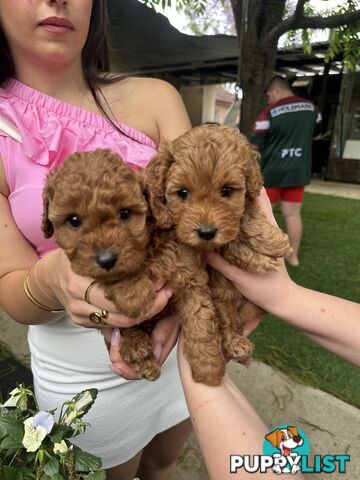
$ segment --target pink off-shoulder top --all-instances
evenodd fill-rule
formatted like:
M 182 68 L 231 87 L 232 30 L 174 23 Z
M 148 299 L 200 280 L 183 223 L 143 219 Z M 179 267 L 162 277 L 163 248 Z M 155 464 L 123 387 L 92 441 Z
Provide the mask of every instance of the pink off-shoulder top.
M 34 247 L 40 257 L 54 249 L 56 245 L 52 239 L 45 240 L 40 227 L 42 212 L 42 192 L 45 179 L 49 171 L 63 162 L 71 154 L 77 151 L 89 151 L 98 148 L 109 148 L 120 155 L 132 168 L 144 168 L 155 153 L 157 147 L 154 141 L 140 131 L 123 124 L 117 124 L 125 134 L 119 133 L 103 116 L 63 102 L 12 79 L 0 88 L 0 116 L 16 127 L 22 138 L 21 144 L 0 129 L 0 152 L 10 193 L 9 201 L 15 222 L 23 234 Z

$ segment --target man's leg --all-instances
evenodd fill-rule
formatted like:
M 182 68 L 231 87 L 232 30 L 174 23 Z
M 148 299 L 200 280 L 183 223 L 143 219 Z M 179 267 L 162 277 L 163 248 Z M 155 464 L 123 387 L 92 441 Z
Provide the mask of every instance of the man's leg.
M 173 472 L 177 458 L 192 429 L 190 418 L 171 428 L 156 435 L 150 443 L 144 448 L 139 467 L 136 475 L 141 480 L 168 480 L 172 479 Z
M 273 208 L 280 198 L 282 190 L 281 188 L 277 188 L 267 187 L 266 190 L 266 192 Z
M 281 201 L 281 211 L 283 215 L 285 220 L 287 233 L 289 237 L 290 242 L 293 252 L 290 256 L 286 257 L 286 259 L 290 265 L 294 266 L 298 266 L 299 264 L 298 254 L 302 236 L 302 225 L 301 212 L 302 202 L 297 202 Z

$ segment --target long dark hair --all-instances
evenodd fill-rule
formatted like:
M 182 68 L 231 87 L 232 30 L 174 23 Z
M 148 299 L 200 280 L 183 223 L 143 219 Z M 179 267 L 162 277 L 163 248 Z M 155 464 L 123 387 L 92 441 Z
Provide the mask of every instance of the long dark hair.
M 93 0 L 92 12 L 90 20 L 88 36 L 82 51 L 82 67 L 85 79 L 88 86 L 99 109 L 114 128 L 123 134 L 127 135 L 115 124 L 116 120 L 105 98 L 100 89 L 100 85 L 110 84 L 127 77 L 126 75 L 106 75 L 110 71 L 109 50 L 107 36 L 108 19 L 107 0 Z M 0 26 L 0 85 L 7 80 L 14 77 L 15 73 L 15 67 L 5 35 Z

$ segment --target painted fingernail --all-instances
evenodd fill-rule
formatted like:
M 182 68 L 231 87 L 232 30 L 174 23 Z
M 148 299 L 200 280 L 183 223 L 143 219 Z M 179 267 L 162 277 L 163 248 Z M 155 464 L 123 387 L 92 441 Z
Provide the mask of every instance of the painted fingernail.
M 156 359 L 159 360 L 161 356 L 163 349 L 161 343 L 156 343 L 153 349 L 153 353 Z
M 113 372 L 114 373 L 120 376 L 123 376 L 124 374 L 124 373 L 120 368 L 115 366 L 116 365 L 110 364 L 109 367 Z
M 116 347 L 120 346 L 121 334 L 119 328 L 114 328 L 112 332 L 111 339 L 111 345 L 112 347 Z
M 173 291 L 169 289 L 167 289 L 166 292 L 167 298 L 170 299 L 172 297 L 173 293 Z

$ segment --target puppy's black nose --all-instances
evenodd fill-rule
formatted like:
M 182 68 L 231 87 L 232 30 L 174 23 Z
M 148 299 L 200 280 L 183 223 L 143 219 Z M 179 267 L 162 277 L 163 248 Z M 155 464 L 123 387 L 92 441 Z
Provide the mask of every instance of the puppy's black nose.
M 217 230 L 217 229 L 211 226 L 207 225 L 202 225 L 204 226 L 199 227 L 197 231 L 200 238 L 206 240 L 211 240 L 216 236 Z
M 98 252 L 96 256 L 96 260 L 99 266 L 104 269 L 109 270 L 114 266 L 117 260 L 118 256 L 116 253 L 110 250 L 102 250 Z
M 295 443 L 300 443 L 301 441 L 301 437 L 299 436 L 294 436 L 293 439 Z

